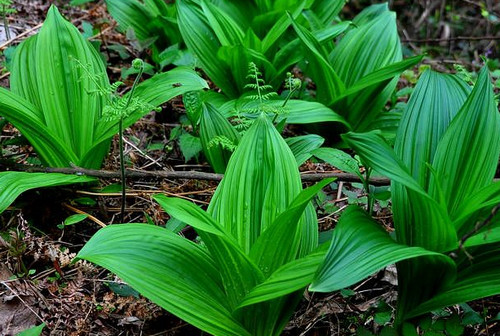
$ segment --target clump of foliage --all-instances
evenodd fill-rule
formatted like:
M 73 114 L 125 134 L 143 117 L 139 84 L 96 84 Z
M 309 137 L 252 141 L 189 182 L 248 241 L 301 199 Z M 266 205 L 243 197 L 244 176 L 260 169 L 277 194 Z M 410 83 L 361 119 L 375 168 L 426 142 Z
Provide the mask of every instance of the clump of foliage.
M 422 59 L 418 56 L 403 60 L 402 56 L 401 45 L 398 34 L 395 13 L 390 11 L 387 4 L 377 4 L 366 8 L 354 18 L 353 24 L 346 32 L 337 45 L 323 43 L 310 31 L 294 19 L 293 26 L 304 47 L 305 57 L 310 63 L 306 71 L 316 83 L 316 96 L 317 100 L 342 115 L 348 122 L 352 130 L 361 131 L 367 131 L 371 129 L 375 121 L 384 116 L 383 109 L 395 88 L 397 83 L 399 74 L 406 69 L 415 65 Z
M 453 75 L 445 75 L 427 71 L 418 82 L 404 113 L 397 136 L 394 150 L 376 133 L 349 133 L 343 138 L 371 167 L 392 179 L 392 197 L 396 242 L 392 239 L 370 218 L 356 207 L 346 210 L 335 232 L 331 247 L 310 289 L 321 292 L 339 289 L 337 270 L 346 260 L 359 270 L 343 286 L 355 282 L 388 264 L 396 262 L 398 279 L 398 304 L 395 324 L 399 330 L 409 327 L 404 323 L 414 317 L 443 307 L 500 293 L 500 228 L 496 213 L 498 209 L 500 184 L 493 181 L 500 152 L 500 121 L 488 72 L 485 66 L 480 73 L 472 91 L 465 82 Z
M 132 224 L 110 226 L 98 232 L 79 253 L 78 257 L 101 265 L 116 273 L 138 291 L 169 311 L 201 329 L 215 335 L 280 335 L 296 305 L 302 296 L 303 287 L 295 288 L 293 278 L 277 278 L 275 273 L 293 263 L 308 264 L 310 254 L 316 249 L 318 242 L 318 228 L 314 211 L 309 201 L 331 180 L 327 180 L 302 191 L 300 178 L 294 157 L 285 142 L 265 115 L 261 115 L 245 134 L 229 162 L 225 176 L 218 188 L 206 213 L 188 201 L 161 195 L 154 197 L 171 216 L 193 226 L 201 239 L 202 245 L 193 243 L 163 228 L 150 225 Z M 267 288 L 278 294 L 273 300 L 259 293 L 259 287 L 270 279 L 275 279 L 275 284 Z
M 44 164 L 55 167 L 65 167 L 73 165 L 89 168 L 99 168 L 105 156 L 108 152 L 111 139 L 119 130 L 119 126 L 128 127 L 147 112 L 142 103 L 138 105 L 134 102 L 143 102 L 156 106 L 182 93 L 206 87 L 206 83 L 192 69 L 178 68 L 166 73 L 159 74 L 137 86 L 134 97 L 126 107 L 127 115 L 122 118 L 103 118 L 104 109 L 112 109 L 113 104 L 109 104 L 110 92 L 114 91 L 109 82 L 102 59 L 98 53 L 71 23 L 63 19 L 56 7 L 52 5 L 40 33 L 27 39 L 16 49 L 11 76 L 11 91 L 0 87 L 0 114 L 17 127 L 33 146 Z M 125 95 L 125 100 L 132 96 L 130 92 Z M 107 94 L 95 94 L 103 90 Z

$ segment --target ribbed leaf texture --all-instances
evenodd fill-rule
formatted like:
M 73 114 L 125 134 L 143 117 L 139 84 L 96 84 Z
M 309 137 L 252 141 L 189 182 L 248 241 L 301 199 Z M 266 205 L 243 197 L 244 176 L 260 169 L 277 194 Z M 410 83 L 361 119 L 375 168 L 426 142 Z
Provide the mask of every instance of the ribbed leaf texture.
M 108 120 L 103 118 L 102 111 L 107 102 L 106 94 L 99 94 L 98 91 L 106 90 L 110 86 L 102 60 L 96 50 L 86 41 L 75 27 L 61 16 L 56 7 L 52 6 L 39 34 L 24 41 L 17 50 L 14 58 L 11 79 L 11 92 L 0 87 L 0 114 L 16 126 L 26 137 L 36 150 L 44 164 L 55 167 L 64 167 L 74 165 L 90 168 L 99 168 L 108 150 L 111 137 L 118 132 L 118 120 Z M 199 90 L 206 87 L 206 83 L 192 70 L 180 68 L 167 73 L 158 75 L 142 83 L 136 90 L 137 96 L 145 102 L 158 105 L 178 95 L 188 91 Z M 124 120 L 125 127 L 129 126 L 147 112 L 135 111 Z
M 0 188 L 0 214 L 11 205 L 19 195 L 28 190 L 46 187 L 51 187 L 71 184 L 92 182 L 96 180 L 90 177 L 51 173 L 38 173 L 16 172 L 0 172 L 0 184 L 3 188 Z
M 395 151 L 378 135 L 372 132 L 363 134 L 349 133 L 343 138 L 360 156 L 366 164 L 392 179 L 394 222 L 396 230 L 397 243 L 381 231 L 368 240 L 369 232 L 350 235 L 334 234 L 331 249 L 312 286 L 316 290 L 328 290 L 337 289 L 338 275 L 337 268 L 343 264 L 342 252 L 356 246 L 361 247 L 360 240 L 374 245 L 367 250 L 359 250 L 359 257 L 348 266 L 360 273 L 341 285 L 348 285 L 381 268 L 384 264 L 397 263 L 398 275 L 398 302 L 396 323 L 399 327 L 407 319 L 450 305 L 500 293 L 499 267 L 500 257 L 498 253 L 500 246 L 499 221 L 495 220 L 475 234 L 478 222 L 484 219 L 485 210 L 497 205 L 500 200 L 500 183 L 492 183 L 500 151 L 499 134 L 500 122 L 486 66 L 479 74 L 477 82 L 472 90 L 458 78 L 429 71 L 422 76 L 405 110 L 396 139 Z M 353 231 L 363 221 L 349 218 L 350 212 L 346 212 L 342 217 Z M 420 251 L 414 255 L 401 253 L 391 256 L 390 247 L 404 251 Z M 447 256 L 453 250 L 457 256 L 454 260 Z M 337 253 L 333 253 L 337 246 L 344 246 Z M 386 252 L 378 254 L 377 249 Z
M 232 153 L 232 148 L 228 148 L 228 146 L 237 146 L 240 140 L 240 135 L 226 118 L 210 103 L 202 104 L 202 108 L 199 133 L 203 151 L 213 170 L 217 173 L 224 173 Z M 220 142 L 213 142 L 219 138 Z
M 225 176 L 218 188 L 207 213 L 185 200 L 158 195 L 154 198 L 173 217 L 194 227 L 203 243 L 202 247 L 161 228 L 145 225 L 118 225 L 102 229 L 87 243 L 77 256 L 103 266 L 116 273 L 138 291 L 167 310 L 203 330 L 215 335 L 248 335 L 259 336 L 280 335 L 302 294 L 303 290 L 314 273 L 326 250 L 322 249 L 311 254 L 316 247 L 318 238 L 317 223 L 310 201 L 332 178 L 302 191 L 295 158 L 286 143 L 265 115 L 261 115 L 244 135 L 229 161 Z M 296 267 L 297 263 L 306 268 L 308 277 L 297 278 L 282 270 Z
M 388 10 L 387 4 L 371 5 L 361 12 L 353 21 L 354 25 L 348 29 L 346 34 L 329 54 L 327 49 L 312 33 L 294 21 L 293 26 L 301 41 L 307 51 L 306 56 L 310 63 L 307 70 L 311 75 L 317 86 L 316 92 L 318 101 L 340 112 L 354 131 L 366 131 L 372 128 L 395 87 L 400 73 L 419 62 L 421 57 L 414 57 L 403 61 L 401 47 L 397 29 L 395 13 Z

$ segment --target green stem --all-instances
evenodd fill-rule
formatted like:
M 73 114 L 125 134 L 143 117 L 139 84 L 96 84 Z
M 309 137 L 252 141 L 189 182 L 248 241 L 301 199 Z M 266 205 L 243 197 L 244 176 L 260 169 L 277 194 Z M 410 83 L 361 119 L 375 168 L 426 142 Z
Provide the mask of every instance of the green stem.
M 126 200 L 126 180 L 125 171 L 124 152 L 123 129 L 123 116 L 121 116 L 119 122 L 119 144 L 120 160 L 121 182 L 121 187 L 122 191 L 121 194 L 122 200 L 121 204 L 120 221 L 122 223 L 124 223 L 125 208 Z
M 367 210 L 370 215 L 371 215 L 373 210 L 373 206 L 374 200 L 370 191 L 370 186 L 369 181 L 370 175 L 372 171 L 371 168 L 366 167 L 366 177 L 363 184 L 366 192 L 367 198 Z
M 122 224 L 124 221 L 125 212 L 126 196 L 126 182 L 125 169 L 124 152 L 123 129 L 123 125 L 124 113 L 120 116 L 119 125 L 119 144 L 120 160 L 121 182 L 122 191 L 121 195 L 122 199 L 121 206 L 120 218 Z M 126 110 L 128 108 L 132 100 L 135 89 L 143 73 L 144 67 L 142 65 L 136 77 L 128 97 L 125 107 Z
M 2 14 L 4 29 L 6 36 L 6 37 L 8 41 L 12 39 L 11 38 L 9 26 L 7 18 L 6 13 L 7 10 L 5 5 L 3 5 L 2 8 Z

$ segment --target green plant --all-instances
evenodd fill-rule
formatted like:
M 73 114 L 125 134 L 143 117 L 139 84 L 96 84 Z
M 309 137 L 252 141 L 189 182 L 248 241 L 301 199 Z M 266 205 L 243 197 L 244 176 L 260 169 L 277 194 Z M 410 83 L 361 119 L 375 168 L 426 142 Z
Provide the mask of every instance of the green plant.
M 43 323 L 37 326 L 34 326 L 17 334 L 16 336 L 37 336 L 41 335 L 45 326 L 45 323 Z
M 131 224 L 110 226 L 97 232 L 78 254 L 78 258 L 89 260 L 107 268 L 118 275 L 135 289 L 172 313 L 201 329 L 215 335 L 279 335 L 302 295 L 305 285 L 289 290 L 290 282 L 283 279 L 269 289 L 276 295 L 273 301 L 261 296 L 261 302 L 255 304 L 246 295 L 268 279 L 274 279 L 276 270 L 293 263 L 309 264 L 311 253 L 318 245 L 318 231 L 316 218 L 310 201 L 321 188 L 333 180 L 326 180 L 302 191 L 300 178 L 294 157 L 285 142 L 265 115 L 261 115 L 244 135 L 229 162 L 225 176 L 218 188 L 206 213 L 188 201 L 161 195 L 154 197 L 171 216 L 194 227 L 201 239 L 201 244 L 195 244 L 163 228 L 142 224 Z
M 147 0 L 143 1 L 133 0 L 106 0 L 107 9 L 119 25 L 122 31 L 127 32 L 127 36 L 130 36 L 137 40 L 136 45 L 141 49 L 150 46 L 152 47 L 152 57 L 155 62 L 161 65 L 165 65 L 170 62 L 168 56 L 175 51 L 177 55 L 182 41 L 177 23 L 176 14 L 176 3 L 167 3 L 163 0 Z M 133 36 L 128 34 L 131 29 L 133 32 Z
M 398 302 L 395 325 L 399 329 L 404 328 L 405 322 L 415 317 L 443 307 L 500 293 L 500 223 L 496 215 L 500 201 L 500 182 L 493 182 L 500 152 L 500 121 L 488 72 L 485 66 L 480 73 L 473 89 L 456 76 L 427 71 L 421 77 L 409 101 L 398 131 L 394 150 L 376 133 L 348 133 L 343 138 L 369 166 L 392 179 L 392 198 L 396 241 L 392 240 L 373 220 L 354 207 L 344 213 L 337 229 L 344 233 L 335 235 L 328 253 L 310 288 L 314 291 L 330 291 L 351 284 L 389 264 L 396 263 L 398 280 Z M 358 270 L 347 282 L 339 285 L 338 272 L 343 253 L 351 253 L 351 266 Z
M 373 123 L 384 116 L 383 109 L 395 88 L 397 83 L 399 74 L 406 69 L 416 65 L 422 58 L 418 56 L 403 60 L 396 22 L 396 14 L 388 10 L 387 4 L 377 4 L 366 8 L 354 18 L 353 24 L 346 32 L 337 45 L 322 42 L 312 33 L 291 17 L 293 26 L 305 49 L 306 59 L 311 62 L 305 70 L 316 83 L 316 94 L 317 100 L 341 114 L 355 131 L 367 131 L 373 128 Z
M 186 108 L 186 113 L 196 133 L 199 123 L 199 135 L 202 149 L 209 163 L 216 173 L 224 173 L 232 152 L 238 144 L 241 136 L 250 126 L 258 115 L 263 112 L 272 118 L 273 123 L 278 122 L 277 128 L 282 130 L 290 115 L 293 121 L 305 111 L 294 107 L 287 109 L 291 105 L 301 101 L 289 100 L 301 85 L 301 81 L 288 73 L 285 82 L 285 86 L 288 90 L 285 99 L 273 100 L 271 99 L 279 95 L 275 92 L 271 91 L 272 87 L 266 84 L 260 72 L 255 63 L 250 62 L 247 75 L 248 83 L 245 87 L 250 91 L 240 99 L 244 104 L 245 108 L 240 108 L 236 115 L 224 115 L 221 107 L 217 108 L 211 103 L 214 99 L 214 95 L 191 93 L 185 97 L 184 101 Z M 299 165 L 311 156 L 311 151 L 319 147 L 325 139 L 315 135 L 309 135 L 286 139 Z M 321 113 L 322 109 L 330 117 L 335 117 L 336 114 L 317 103 L 302 102 L 301 107 L 309 107 L 310 111 Z M 303 121 L 308 123 L 302 115 Z M 336 120 L 342 122 L 341 117 Z
M 20 194 L 28 190 L 46 187 L 50 187 L 73 184 L 93 182 L 96 180 L 90 177 L 84 176 L 70 175 L 54 173 L 31 173 L 23 172 L 7 171 L 5 172 L 0 172 L 0 199 L 0 213 L 6 210 L 15 200 Z
M 99 168 L 108 151 L 111 138 L 119 131 L 120 119 L 105 119 L 103 113 L 108 106 L 109 96 L 99 94 L 101 87 L 110 94 L 112 88 L 107 78 L 105 68 L 99 55 L 72 24 L 64 19 L 53 5 L 39 34 L 29 38 L 16 49 L 11 76 L 11 91 L 0 87 L 0 114 L 16 126 L 32 145 L 44 164 L 55 167 L 64 167 L 74 165 L 89 168 Z M 178 68 L 171 71 L 157 75 L 137 86 L 134 96 L 143 102 L 156 106 L 182 93 L 206 87 L 206 83 L 193 70 Z M 148 111 L 138 108 L 129 111 L 122 121 L 123 127 L 128 127 Z M 130 97 L 130 92 L 123 97 Z
M 291 12 L 293 17 L 312 27 L 318 27 L 315 31 L 316 36 L 323 41 L 328 41 L 339 35 L 350 25 L 348 21 L 333 26 L 329 26 L 344 4 L 344 0 L 326 1 L 322 0 L 308 1 L 264 1 L 258 0 L 242 2 L 201 0 L 203 1 L 183 0 L 176 2 L 179 29 L 188 48 L 198 59 L 203 69 L 224 95 L 231 99 L 239 98 L 243 93 L 246 85 L 247 65 L 253 61 L 264 74 L 264 80 L 276 90 L 289 69 L 303 58 L 298 46 L 300 42 L 286 31 L 290 24 L 286 12 Z
M 2 16 L 3 24 L 4 29 L 7 40 L 11 40 L 10 30 L 8 22 L 7 15 L 11 14 L 16 12 L 16 11 L 12 6 L 12 1 L 10 0 L 0 0 L 0 15 Z

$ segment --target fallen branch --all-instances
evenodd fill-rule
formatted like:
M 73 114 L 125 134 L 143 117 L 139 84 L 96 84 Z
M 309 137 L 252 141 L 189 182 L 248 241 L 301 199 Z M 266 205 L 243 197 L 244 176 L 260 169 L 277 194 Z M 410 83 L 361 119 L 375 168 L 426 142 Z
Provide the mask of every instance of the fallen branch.
M 31 172 L 59 173 L 75 175 L 83 175 L 100 178 L 120 178 L 120 172 L 116 171 L 87 169 L 78 167 L 66 168 L 59 168 L 43 167 L 15 164 L 13 165 L 0 162 L 0 169 L 7 170 Z M 165 171 L 163 170 L 149 171 L 126 169 L 126 177 L 131 179 L 150 178 L 177 179 L 191 179 L 219 181 L 223 178 L 222 174 L 193 171 Z M 362 182 L 357 175 L 347 173 L 325 172 L 323 173 L 302 173 L 301 176 L 302 181 L 312 182 L 321 180 L 325 178 L 334 177 L 339 181 L 346 182 Z M 390 185 L 390 180 L 386 178 L 370 177 L 370 184 L 377 186 Z

